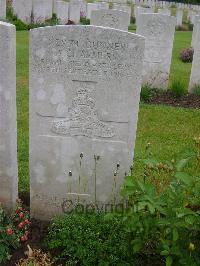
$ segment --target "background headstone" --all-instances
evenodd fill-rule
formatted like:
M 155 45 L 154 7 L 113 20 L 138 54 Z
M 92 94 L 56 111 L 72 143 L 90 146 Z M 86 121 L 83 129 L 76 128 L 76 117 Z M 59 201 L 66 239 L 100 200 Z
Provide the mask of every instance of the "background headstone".
M 72 208 L 72 204 L 87 204 L 104 208 L 106 204 L 114 205 L 122 200 L 118 194 L 126 172 L 128 174 L 132 163 L 139 105 L 144 44 L 144 38 L 135 34 L 109 28 L 90 26 L 76 26 L 60 26 L 41 28 L 32 30 L 30 34 L 30 173 L 31 195 L 31 217 L 43 219 L 49 219 L 54 216 Z
M 35 23 L 42 23 L 46 21 L 44 20 L 50 19 L 52 18 L 53 10 L 53 1 L 51 0 L 33 0 L 33 19 Z
M 32 0 L 13 0 L 12 4 L 13 8 L 13 13 L 18 16 L 16 17 L 26 23 L 30 23 L 31 21 L 32 5 Z
M 144 14 L 149 13 L 154 13 L 152 8 L 137 7 L 135 9 L 134 7 L 134 12 L 136 20 L 136 24 L 138 19 L 138 18 L 140 14 L 142 14 L 146 13 Z
M 176 26 L 182 26 L 183 22 L 183 10 L 179 9 L 177 9 L 176 16 Z
M 197 40 L 197 25 L 199 20 L 200 22 L 200 15 L 196 15 L 194 21 L 193 31 L 192 35 L 192 39 L 191 46 L 194 47 L 199 44 Z
M 80 22 L 80 2 L 75 0 L 71 0 L 73 1 L 70 1 L 69 8 L 69 19 L 77 24 Z
M 171 15 L 171 11 L 167 8 L 163 8 L 165 9 L 158 9 L 158 13 L 161 14 L 170 16 Z
M 145 37 L 145 54 L 143 72 L 143 84 L 149 83 L 153 87 L 167 89 L 168 85 L 172 53 L 173 44 L 175 29 L 176 22 L 176 18 L 169 16 L 156 13 L 154 14 L 141 14 L 138 18 L 137 29 L 137 33 Z
M 128 27 L 130 22 L 130 17 L 128 13 L 123 11 L 109 9 L 107 10 L 100 10 L 92 11 L 90 23 L 92 25 L 100 26 L 109 27 L 122 30 L 128 31 Z
M 5 19 L 6 17 L 6 0 L 0 0 L 0 19 Z
M 192 66 L 191 74 L 190 79 L 189 88 L 189 92 L 193 92 L 192 91 L 195 85 L 200 85 L 200 44 L 199 46 L 200 40 L 200 21 L 197 21 L 195 25 L 196 29 L 196 33 L 195 42 L 199 44 L 197 46 L 195 43 L 194 48 L 194 52 Z
M 94 10 L 98 10 L 99 8 L 99 4 L 97 3 L 88 3 L 87 6 L 87 18 L 90 19 L 91 17 L 91 12 Z
M 55 12 L 59 21 L 60 24 L 66 24 L 68 21 L 69 5 L 69 3 L 67 2 L 58 0 L 58 1 L 55 2 Z
M 4 22 L 0 22 L 0 89 L 0 201 L 6 209 L 11 210 L 15 205 L 18 193 L 18 184 L 17 161 L 17 144 L 16 121 L 16 35 L 15 26 Z

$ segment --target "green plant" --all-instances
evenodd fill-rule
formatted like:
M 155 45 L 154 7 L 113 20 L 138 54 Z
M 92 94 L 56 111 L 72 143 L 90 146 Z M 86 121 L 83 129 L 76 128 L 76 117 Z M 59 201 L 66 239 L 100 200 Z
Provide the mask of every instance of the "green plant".
M 178 98 L 184 95 L 186 92 L 185 84 L 179 79 L 177 81 L 176 79 L 172 81 L 171 88 L 170 87 L 173 97 Z
M 196 150 L 186 152 L 182 156 L 163 163 L 151 158 L 143 160 L 145 164 L 143 181 L 128 175 L 125 179 L 124 186 L 122 190 L 122 194 L 129 199 L 129 207 L 123 217 L 127 231 L 132 233 L 132 245 L 135 254 L 141 253 L 152 252 L 152 254 L 159 254 L 165 258 L 166 266 L 177 265 L 189 265 L 198 266 L 200 259 L 200 248 L 199 244 L 200 238 L 200 138 L 195 139 L 196 146 Z M 196 167 L 196 171 L 197 175 L 192 176 L 186 171 L 192 162 Z M 149 150 L 149 144 L 146 149 Z
M 188 25 L 188 27 L 189 31 L 193 31 L 193 24 L 189 22 Z
M 131 24 L 135 24 L 136 22 L 136 18 L 132 16 L 131 17 Z
M 132 265 L 133 260 L 128 235 L 129 234 L 125 232 L 122 220 L 114 217 L 110 220 L 105 220 L 103 213 L 73 213 L 60 218 L 55 218 L 50 228 L 47 240 L 47 245 L 53 254 L 57 254 L 57 259 L 61 262 L 72 263 L 68 265 L 81 265 L 85 266 L 102 265 L 100 266 L 108 265 L 112 266 L 117 265 Z
M 17 207 L 14 213 L 10 215 L 7 215 L 4 211 L 2 207 L 0 205 L 0 264 L 4 263 L 8 260 L 10 259 L 11 255 L 10 256 L 11 249 L 15 249 L 19 247 L 21 242 L 24 242 L 28 240 L 29 228 L 30 224 L 29 219 L 29 214 L 22 208 L 22 204 L 21 201 L 18 201 Z
M 200 96 L 200 85 L 195 85 L 192 90 L 192 93 L 197 96 Z
M 159 90 L 155 88 L 152 88 L 149 84 L 145 84 L 144 86 L 143 84 L 140 95 L 140 100 L 143 102 L 147 103 L 151 101 L 159 92 Z
M 128 26 L 128 30 L 131 31 L 135 31 L 136 29 L 136 25 L 132 23 Z
M 83 25 L 90 25 L 90 19 L 89 19 L 85 17 L 81 17 L 80 19 L 80 23 Z
M 13 14 L 13 9 L 11 8 L 7 8 L 7 20 L 11 23 L 16 26 L 16 29 L 17 31 L 26 30 L 28 29 L 28 27 L 24 22 L 17 18 L 17 16 Z

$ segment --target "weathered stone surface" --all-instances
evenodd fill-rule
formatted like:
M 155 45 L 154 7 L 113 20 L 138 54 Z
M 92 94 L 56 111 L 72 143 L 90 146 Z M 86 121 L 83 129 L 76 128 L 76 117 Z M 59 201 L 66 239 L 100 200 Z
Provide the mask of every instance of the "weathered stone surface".
M 68 21 L 69 5 L 69 3 L 67 2 L 58 0 L 58 1 L 55 2 L 55 12 L 57 16 L 57 17 L 59 20 L 59 24 L 66 24 Z
M 80 21 L 80 3 L 77 1 L 70 1 L 69 10 L 69 19 L 76 23 L 77 25 Z
M 0 19 L 5 19 L 6 17 L 6 0 L 0 0 Z
M 195 16 L 198 14 L 194 11 L 193 10 L 189 10 L 188 13 L 188 21 L 192 24 L 194 24 L 195 20 Z
M 109 10 L 98 10 L 92 11 L 92 13 L 90 23 L 92 25 L 100 26 L 109 27 L 122 30 L 128 31 L 129 21 L 130 23 L 130 18 L 128 13 L 123 11 L 115 10 L 107 9 Z
M 189 92 L 192 92 L 195 85 L 200 85 L 200 46 L 195 44 L 194 47 L 194 53 L 192 67 L 190 79 L 189 88 Z M 196 33 L 195 42 L 199 44 L 200 42 L 200 21 L 197 21 L 195 25 L 196 29 Z
M 139 104 L 144 46 L 144 38 L 135 34 L 109 28 L 90 26 L 56 26 L 31 30 L 30 36 L 30 172 L 31 194 L 31 216 L 42 219 L 48 219 L 64 210 L 69 212 L 71 203 L 91 204 L 105 207 L 105 204 L 115 204 L 120 201 L 119 190 L 126 172 L 128 174 L 132 162 Z
M 138 7 L 137 6 L 134 10 L 136 21 L 137 24 L 138 17 L 141 15 L 139 14 L 144 14 L 153 13 L 153 9 L 151 8 Z
M 177 9 L 176 16 L 176 26 L 182 26 L 183 18 L 183 10 Z
M 91 19 L 91 14 L 93 10 L 98 10 L 99 8 L 99 4 L 97 3 L 88 3 L 87 6 L 87 18 L 90 19 Z
M 17 14 L 18 19 L 19 19 L 26 23 L 30 23 L 31 21 L 32 5 L 32 0 L 13 0 L 12 4 L 13 8 L 13 11 L 16 16 Z
M 16 122 L 16 50 L 16 37 L 15 26 L 4 22 L 0 22 L 0 89 L 0 202 L 9 210 L 13 208 L 17 198 L 18 188 L 17 159 L 17 145 Z
M 191 46 L 194 47 L 199 44 L 197 40 L 197 32 L 198 34 L 197 28 L 197 24 L 199 20 L 200 22 L 200 15 L 196 15 L 198 16 L 195 16 L 193 29 L 192 38 Z
M 171 10 L 168 9 L 168 8 L 164 8 L 162 9 L 158 9 L 158 13 L 161 14 L 171 16 Z
M 156 13 L 154 14 L 141 14 L 138 18 L 137 29 L 137 33 L 145 37 L 146 38 L 145 43 L 145 55 L 143 73 L 143 82 L 144 84 L 148 83 L 153 86 L 159 88 L 167 89 L 170 69 L 172 52 L 174 36 L 176 22 L 176 18 L 171 16 L 163 15 Z
M 129 22 L 130 24 L 131 12 L 131 7 L 127 5 L 118 4 L 114 3 L 112 9 L 115 10 L 123 11 L 128 13 L 129 15 Z
M 109 9 L 109 3 L 103 2 L 99 2 L 98 5 L 99 5 L 99 9 Z
M 80 17 L 86 17 L 87 15 L 87 2 L 85 0 L 81 0 L 83 1 L 80 1 Z
M 53 10 L 53 1 L 51 0 L 34 0 L 33 3 L 33 18 L 35 23 L 42 23 L 46 21 L 44 20 L 50 19 L 52 18 Z

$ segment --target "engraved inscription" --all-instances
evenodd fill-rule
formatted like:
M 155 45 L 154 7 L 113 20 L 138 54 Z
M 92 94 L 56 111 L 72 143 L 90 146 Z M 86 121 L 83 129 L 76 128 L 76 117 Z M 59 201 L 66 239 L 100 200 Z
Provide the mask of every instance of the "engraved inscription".
M 34 51 L 33 58 L 33 67 L 35 72 L 44 73 L 61 73 L 75 75 L 92 75 L 93 77 L 97 76 L 106 79 L 128 77 L 132 77 L 133 73 L 137 71 L 137 67 L 132 57 L 136 54 L 138 47 L 134 44 L 129 44 L 120 39 L 118 40 L 109 41 L 101 40 L 101 36 L 97 39 L 92 39 L 88 38 L 83 41 L 74 38 L 68 39 L 64 36 L 55 34 L 54 36 L 43 38 L 43 48 L 39 47 Z M 127 51 L 131 52 L 131 57 L 129 56 Z
M 76 90 L 76 96 L 73 98 L 71 107 L 68 109 L 69 115 L 69 119 L 62 119 L 53 121 L 52 128 L 51 126 L 51 131 L 59 135 L 82 136 L 92 137 L 96 137 L 111 138 L 115 136 L 114 129 L 104 122 L 99 120 L 97 111 L 95 105 L 95 99 L 91 97 L 91 90 L 94 90 L 95 83 L 83 82 L 75 81 L 76 85 L 75 84 Z

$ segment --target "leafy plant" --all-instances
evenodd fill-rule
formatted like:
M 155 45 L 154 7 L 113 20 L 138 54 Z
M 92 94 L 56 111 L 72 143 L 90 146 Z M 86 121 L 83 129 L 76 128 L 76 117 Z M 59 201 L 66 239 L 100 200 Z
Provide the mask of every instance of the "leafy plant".
M 131 31 L 135 31 L 136 29 L 136 25 L 132 23 L 130 25 L 129 23 L 128 30 Z
M 195 85 L 192 90 L 192 93 L 197 96 L 200 96 L 200 85 Z
M 81 17 L 80 19 L 80 23 L 83 25 L 90 25 L 90 19 L 89 19 L 85 17 Z
M 174 80 L 173 79 L 171 86 L 171 90 L 173 97 L 178 98 L 184 95 L 186 92 L 185 84 L 179 79 L 177 80 L 178 79 Z
M 140 95 L 140 100 L 143 102 L 147 103 L 151 101 L 159 92 L 159 90 L 151 87 L 149 84 L 145 84 L 144 86 L 143 84 Z
M 11 254 L 10 256 L 11 249 L 16 249 L 21 245 L 19 244 L 28 240 L 29 228 L 30 224 L 29 219 L 29 214 L 22 208 L 22 204 L 20 200 L 19 202 L 18 200 L 17 207 L 14 213 L 10 215 L 10 216 L 5 213 L 2 207 L 0 207 L 0 265 L 1 265 L 11 258 Z
M 193 60 L 194 49 L 191 47 L 189 48 L 185 48 L 181 50 L 180 54 L 180 58 L 182 62 L 187 63 L 191 63 Z
M 122 220 L 114 217 L 110 220 L 104 220 L 104 213 L 91 213 L 87 214 L 73 213 L 62 217 L 58 217 L 53 220 L 53 223 L 50 228 L 47 240 L 47 245 L 53 254 L 57 254 L 56 258 L 62 262 L 72 263 L 68 265 L 81 265 L 85 266 L 102 265 L 100 266 L 109 265 L 121 265 L 125 266 L 132 265 L 133 260 L 128 236 L 129 234 L 125 232 Z
M 7 8 L 7 20 L 11 23 L 16 26 L 16 29 L 17 31 L 26 30 L 28 29 L 28 27 L 24 22 L 17 18 L 17 16 L 13 14 L 13 9 L 11 8 Z
M 187 152 L 180 157 L 167 162 L 161 163 L 154 159 L 145 159 L 144 177 L 143 181 L 131 176 L 127 176 L 122 190 L 123 196 L 129 199 L 129 206 L 126 213 L 122 216 L 125 221 L 126 230 L 132 234 L 132 244 L 135 255 L 147 252 L 152 252 L 152 254 L 159 254 L 165 258 L 166 266 L 175 265 L 189 265 L 198 266 L 200 259 L 200 249 L 199 245 L 200 237 L 200 137 L 195 140 L 197 150 Z M 186 170 L 192 161 L 196 166 L 197 176 L 191 176 Z

